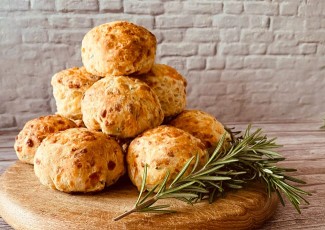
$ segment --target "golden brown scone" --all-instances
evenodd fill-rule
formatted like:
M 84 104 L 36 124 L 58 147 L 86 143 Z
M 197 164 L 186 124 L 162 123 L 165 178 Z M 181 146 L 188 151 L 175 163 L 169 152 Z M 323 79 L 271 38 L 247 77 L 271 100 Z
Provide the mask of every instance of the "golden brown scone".
M 37 149 L 45 137 L 53 133 L 71 128 L 77 127 L 74 122 L 60 115 L 50 115 L 46 116 L 42 116 L 34 119 L 27 122 L 16 138 L 15 145 L 14 143 L 14 148 L 19 159 L 20 160 L 26 163 L 33 164 L 34 156 Z
M 123 156 L 121 148 L 114 139 L 100 132 L 92 131 L 85 128 L 73 128 L 48 136 L 41 144 L 36 153 L 34 161 L 34 170 L 41 183 L 51 188 L 66 192 L 88 192 L 99 191 L 110 185 L 115 183 L 125 172 Z
M 141 75 L 135 77 L 143 81 L 150 86 L 153 91 L 155 92 L 159 99 L 162 108 L 164 112 L 165 117 L 172 116 L 176 115 L 182 111 L 183 111 L 186 105 L 186 88 L 187 82 L 185 78 L 181 75 L 173 68 L 167 65 L 161 64 L 154 64 L 152 68 L 148 73 Z
M 81 105 L 82 105 L 83 121 L 87 128 L 94 130 L 101 130 L 105 133 L 120 138 L 125 138 L 134 137 L 145 130 L 156 127 L 162 123 L 164 116 L 158 99 L 154 92 L 143 82 L 137 79 L 121 76 L 110 76 L 102 79 L 98 81 L 85 92 Z
M 202 167 L 208 158 L 208 154 L 202 142 L 198 139 L 184 131 L 171 126 L 160 126 L 154 129 L 148 130 L 132 141 L 128 149 L 127 159 L 128 171 L 129 176 L 134 185 L 136 185 L 139 190 L 141 186 L 143 173 L 145 164 L 148 164 L 147 168 L 146 189 L 152 189 L 156 184 L 160 184 L 163 180 L 168 170 L 171 174 L 167 183 L 168 185 L 176 176 L 191 157 L 194 156 L 199 155 L 199 167 Z M 195 160 L 193 160 L 188 170 L 185 174 L 186 176 L 194 166 Z
M 81 107 L 81 99 L 85 91 L 94 83 L 100 79 L 100 77 L 92 75 L 86 71 L 84 67 L 75 67 L 65 70 L 61 71 L 57 73 L 52 77 L 51 84 L 53 87 L 53 93 L 56 103 L 57 109 L 57 113 L 74 120 L 82 120 Z
M 81 51 L 82 61 L 88 72 L 92 73 L 99 76 L 109 76 L 113 75 L 117 76 L 121 75 L 140 74 L 148 72 L 151 68 L 154 62 L 157 42 L 155 36 L 145 28 L 126 21 L 117 21 L 100 25 L 90 30 L 85 36 L 82 41 L 82 46 Z
M 188 132 L 202 141 L 207 148 L 215 148 L 217 145 L 222 135 L 226 132 L 226 138 L 224 147 L 226 147 L 231 138 L 229 134 L 225 129 L 223 125 L 213 116 L 205 112 L 198 110 L 185 110 L 179 114 L 176 118 L 172 120 L 169 124 L 173 126 Z

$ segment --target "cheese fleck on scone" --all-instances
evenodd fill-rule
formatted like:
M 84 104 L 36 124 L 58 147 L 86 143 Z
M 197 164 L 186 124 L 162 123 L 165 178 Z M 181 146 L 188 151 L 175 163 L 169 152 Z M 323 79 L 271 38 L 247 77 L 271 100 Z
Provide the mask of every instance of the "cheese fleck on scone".
M 121 148 L 115 140 L 107 135 L 100 132 L 87 130 L 86 128 L 75 128 L 53 134 L 44 139 L 42 143 L 37 150 L 34 161 L 34 170 L 41 183 L 51 188 L 66 192 L 88 192 L 99 191 L 110 185 L 115 183 L 125 172 L 123 156 Z
M 191 157 L 199 155 L 199 167 L 202 167 L 206 162 L 208 158 L 208 154 L 202 142 L 198 139 L 183 130 L 168 126 L 160 126 L 156 128 L 146 131 L 132 141 L 128 149 L 127 157 L 128 173 L 131 180 L 136 187 L 140 189 L 142 182 L 142 178 L 145 165 L 147 165 L 146 189 L 152 189 L 156 184 L 160 184 L 163 180 L 168 170 L 170 173 L 170 177 L 167 183 L 168 184 L 172 181 Z M 183 175 L 187 175 L 194 166 L 195 160 L 193 160 L 188 171 Z

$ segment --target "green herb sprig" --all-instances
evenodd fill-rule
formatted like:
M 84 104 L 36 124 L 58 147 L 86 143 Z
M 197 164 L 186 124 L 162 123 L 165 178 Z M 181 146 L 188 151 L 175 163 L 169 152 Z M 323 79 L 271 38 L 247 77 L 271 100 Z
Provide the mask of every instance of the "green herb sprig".
M 309 204 L 304 196 L 312 194 L 303 190 L 288 183 L 289 181 L 302 184 L 306 183 L 301 180 L 287 175 L 284 173 L 296 171 L 296 169 L 284 168 L 276 166 L 275 164 L 286 159 L 274 150 L 282 146 L 275 144 L 275 138 L 269 139 L 263 133 L 261 129 L 251 132 L 251 126 L 249 125 L 241 138 L 235 138 L 230 150 L 222 151 L 222 146 L 225 139 L 225 133 L 221 138 L 218 145 L 205 165 L 199 169 L 198 164 L 199 160 L 198 156 L 193 156 L 185 165 L 173 181 L 168 186 L 169 172 L 167 172 L 163 181 L 160 185 L 158 184 L 144 195 L 147 175 L 147 165 L 145 165 L 140 193 L 134 207 L 130 210 L 113 219 L 116 221 L 132 213 L 137 212 L 171 213 L 176 211 L 168 209 L 170 205 L 153 205 L 160 199 L 174 198 L 185 202 L 192 205 L 197 202 L 207 198 L 211 204 L 217 197 L 221 196 L 229 189 L 241 189 L 247 181 L 258 180 L 263 182 L 266 186 L 270 198 L 272 192 L 276 192 L 283 206 L 285 205 L 283 195 L 289 200 L 300 214 L 300 209 L 299 205 L 303 202 Z M 193 160 L 195 163 L 193 169 L 186 175 Z

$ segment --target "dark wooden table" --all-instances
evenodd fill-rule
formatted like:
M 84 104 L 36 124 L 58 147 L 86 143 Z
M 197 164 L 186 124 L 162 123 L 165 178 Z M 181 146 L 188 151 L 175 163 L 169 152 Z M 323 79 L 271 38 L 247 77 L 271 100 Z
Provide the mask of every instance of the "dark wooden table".
M 302 214 L 298 214 L 293 207 L 289 204 L 285 207 L 279 206 L 274 217 L 265 224 L 262 229 L 275 229 L 279 230 L 294 229 L 325 229 L 325 220 L 324 216 L 325 210 L 325 130 L 320 130 L 321 122 L 317 123 L 306 122 L 292 123 L 285 122 L 281 123 L 255 123 L 253 127 L 261 127 L 271 137 L 278 137 L 277 143 L 284 145 L 281 149 L 282 154 L 288 159 L 283 163 L 287 167 L 297 168 L 298 171 L 291 174 L 307 181 L 306 185 L 300 186 L 305 190 L 311 192 L 312 196 L 307 198 L 311 204 L 302 206 Z M 7 168 L 17 160 L 13 147 L 15 134 L 16 136 L 19 131 L 0 131 L 0 174 L 4 172 Z M 0 216 L 0 229 L 8 230 L 12 229 Z M 246 128 L 246 124 L 227 125 L 230 127 L 234 126 L 237 130 L 242 130 Z

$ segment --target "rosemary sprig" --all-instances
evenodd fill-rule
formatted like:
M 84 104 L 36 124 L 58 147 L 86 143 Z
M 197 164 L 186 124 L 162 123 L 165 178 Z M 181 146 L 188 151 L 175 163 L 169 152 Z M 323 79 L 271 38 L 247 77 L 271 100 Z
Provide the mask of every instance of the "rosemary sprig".
M 295 169 L 284 168 L 274 165 L 281 161 L 285 160 L 275 149 L 281 147 L 275 143 L 275 138 L 269 139 L 263 134 L 260 128 L 251 133 L 251 126 L 249 125 L 241 138 L 235 138 L 231 148 L 225 152 L 222 147 L 226 135 L 224 134 L 207 162 L 202 168 L 198 169 L 199 156 L 193 156 L 185 165 L 173 181 L 167 187 L 167 182 L 169 178 L 169 172 L 167 172 L 163 182 L 150 190 L 147 194 L 143 196 L 145 189 L 147 173 L 147 165 L 145 165 L 142 184 L 139 196 L 133 209 L 113 219 L 116 221 L 134 212 L 143 212 L 170 213 L 176 211 L 168 209 L 169 205 L 154 205 L 159 199 L 174 198 L 189 203 L 191 205 L 203 199 L 208 199 L 210 203 L 229 189 L 241 189 L 246 182 L 258 179 L 265 183 L 269 197 L 272 192 L 276 192 L 282 204 L 285 205 L 282 195 L 286 196 L 300 214 L 300 209 L 299 205 L 303 202 L 310 204 L 303 196 L 311 194 L 288 183 L 289 181 L 304 184 L 305 182 L 299 179 L 287 175 L 284 173 L 296 171 Z M 194 169 L 186 176 L 184 176 L 193 160 L 195 160 Z

